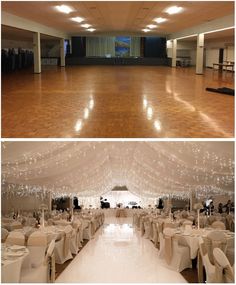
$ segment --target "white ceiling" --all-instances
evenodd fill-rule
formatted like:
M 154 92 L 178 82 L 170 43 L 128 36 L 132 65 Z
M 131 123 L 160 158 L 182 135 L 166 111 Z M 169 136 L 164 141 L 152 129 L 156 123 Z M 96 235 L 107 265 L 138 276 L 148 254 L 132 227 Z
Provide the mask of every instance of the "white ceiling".
M 4 142 L 2 150 L 2 178 L 4 183 L 10 187 L 5 191 L 15 191 L 20 184 L 25 185 L 22 190 L 33 191 L 38 188 L 52 191 L 56 196 L 64 193 L 83 196 L 99 196 L 118 186 L 126 185 L 131 192 L 139 196 L 152 197 L 169 194 L 187 197 L 192 190 L 204 196 L 208 194 L 215 195 L 227 192 L 234 193 L 234 144 L 230 142 Z
M 160 24 L 158 28 L 154 29 L 152 34 L 169 34 L 219 18 L 229 15 L 234 13 L 234 2 L 232 1 L 167 1 L 112 1 L 22 1 L 4 1 L 2 4 L 2 10 L 19 16 L 71 34 L 83 34 L 84 30 L 79 24 L 70 20 L 71 17 L 79 16 L 85 18 L 85 22 L 90 24 L 96 29 L 96 33 L 118 34 L 140 34 L 141 30 L 153 22 L 154 17 L 164 17 L 169 18 L 167 22 Z M 65 4 L 73 8 L 75 11 L 68 15 L 60 13 L 54 9 L 54 5 Z M 164 11 L 166 8 L 173 5 L 178 5 L 184 8 L 182 13 L 174 15 L 167 15 Z

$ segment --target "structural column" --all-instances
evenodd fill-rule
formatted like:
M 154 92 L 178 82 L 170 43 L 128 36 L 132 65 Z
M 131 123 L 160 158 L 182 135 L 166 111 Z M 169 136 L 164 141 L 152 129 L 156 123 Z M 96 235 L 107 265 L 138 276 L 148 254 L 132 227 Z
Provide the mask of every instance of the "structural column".
M 196 63 L 196 74 L 203 74 L 203 70 L 204 56 L 204 34 L 198 34 L 197 39 L 197 46 Z
M 41 73 L 41 55 L 40 38 L 40 34 L 39 32 L 35 32 L 34 34 L 33 32 L 33 43 L 34 59 L 34 73 L 39 73 L 37 74 Z
M 173 40 L 172 41 L 172 67 L 176 67 L 176 63 L 177 49 L 177 40 L 175 39 Z
M 64 38 L 60 39 L 60 65 L 61 67 L 65 67 L 65 53 L 64 42 Z

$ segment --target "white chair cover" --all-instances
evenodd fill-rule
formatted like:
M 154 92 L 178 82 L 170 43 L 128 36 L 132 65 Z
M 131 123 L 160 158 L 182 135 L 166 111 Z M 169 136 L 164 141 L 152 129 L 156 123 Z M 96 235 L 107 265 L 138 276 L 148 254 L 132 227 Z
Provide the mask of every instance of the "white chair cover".
M 225 230 L 226 228 L 224 223 L 220 221 L 216 221 L 212 223 L 211 226 L 212 228 L 217 229 Z
M 187 268 L 191 268 L 192 264 L 190 256 L 190 250 L 188 246 L 179 245 L 178 240 L 178 238 L 174 236 L 176 234 L 175 233 L 174 229 L 170 228 L 165 228 L 163 231 L 164 236 L 165 240 L 165 258 L 167 263 L 170 267 L 176 271 L 180 272 Z
M 5 242 L 7 237 L 9 233 L 7 229 L 1 228 L 1 240 L 3 244 Z
M 23 258 L 17 258 L 15 261 L 3 266 L 2 265 L 1 276 L 1 282 L 4 283 L 19 283 L 20 281 L 21 268 L 22 266 Z
M 24 246 L 25 244 L 25 237 L 23 233 L 19 232 L 15 231 L 17 232 L 12 231 L 14 232 L 10 232 L 8 236 L 7 235 L 6 244 L 13 245 L 19 245 Z
M 15 221 L 11 223 L 9 227 L 10 229 L 10 231 L 12 231 L 16 229 L 22 229 L 23 227 L 21 223 L 17 221 Z
M 199 261 L 198 266 L 198 276 L 199 282 L 204 282 L 202 274 L 202 268 L 201 261 L 202 261 L 204 268 L 205 266 L 206 276 L 206 282 L 209 283 L 220 283 L 222 279 L 222 272 L 219 271 L 217 272 L 216 268 L 211 262 L 209 258 L 207 249 L 203 239 L 200 236 L 199 241 L 199 250 L 200 254 L 198 258 Z
M 55 262 L 59 264 L 63 264 L 66 261 L 73 258 L 72 253 L 71 255 L 70 245 L 71 241 L 72 227 L 67 225 L 64 231 L 64 235 L 63 238 L 58 241 L 56 241 L 55 246 Z
M 218 271 L 223 271 L 223 277 L 221 281 L 221 282 L 228 283 L 234 283 L 234 271 L 229 262 L 229 261 L 222 250 L 218 248 L 214 248 L 213 253 L 213 254 L 215 261 L 216 266 Z
M 43 263 L 45 256 L 47 245 L 47 235 L 44 233 L 40 231 L 34 231 L 29 237 L 27 245 L 30 253 L 29 256 L 31 267 L 37 267 L 41 265 Z
M 20 278 L 21 283 L 54 283 L 55 279 L 55 263 L 54 252 L 55 242 L 53 239 L 49 245 L 46 256 L 45 255 L 43 263 L 39 266 L 35 268 L 25 269 L 23 269 L 21 275 L 21 280 Z
M 161 232 L 159 232 L 159 252 L 158 254 L 159 258 L 164 258 L 165 256 L 165 240 L 163 236 L 163 233 Z
M 227 245 L 227 241 L 225 235 L 222 231 L 220 231 L 214 230 L 216 231 L 211 231 L 207 236 L 207 238 L 204 238 L 204 240 L 208 253 L 209 258 L 212 264 L 214 264 L 213 253 L 213 249 L 218 247 L 219 248 L 226 252 Z

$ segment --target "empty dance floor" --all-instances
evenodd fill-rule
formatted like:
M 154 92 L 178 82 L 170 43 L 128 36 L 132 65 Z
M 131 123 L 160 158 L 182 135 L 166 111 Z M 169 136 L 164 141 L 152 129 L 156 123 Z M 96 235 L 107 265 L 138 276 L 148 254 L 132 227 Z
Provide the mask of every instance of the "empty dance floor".
M 110 138 L 127 137 L 125 138 L 172 137 L 234 137 L 234 97 L 205 91 L 206 87 L 218 88 L 223 87 L 234 88 L 233 83 L 234 75 L 230 72 L 217 73 L 219 72 L 207 69 L 204 75 L 196 75 L 194 68 L 180 68 L 141 66 L 70 66 L 65 68 L 51 67 L 44 68 L 41 74 L 33 74 L 29 71 L 16 73 L 3 76 L 2 83 L 2 137 L 49 137 L 53 138 L 57 137 Z
M 88 243 L 70 264 L 59 276 L 56 281 L 61 283 L 100 283 L 139 282 L 144 283 L 148 282 L 159 283 L 185 283 L 186 281 L 181 274 L 163 267 L 163 266 L 157 255 L 158 251 L 150 241 L 141 237 L 139 232 L 133 229 L 129 218 L 114 219 L 109 224 L 105 222 L 102 228 L 96 233 L 95 238 Z

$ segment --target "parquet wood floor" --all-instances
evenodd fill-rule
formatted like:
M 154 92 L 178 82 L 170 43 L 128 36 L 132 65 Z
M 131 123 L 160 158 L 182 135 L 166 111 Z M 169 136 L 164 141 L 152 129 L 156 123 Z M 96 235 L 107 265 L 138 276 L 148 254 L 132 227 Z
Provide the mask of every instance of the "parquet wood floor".
M 75 66 L 66 68 L 52 67 L 43 68 L 42 74 L 32 74 L 30 70 L 2 76 L 2 137 L 7 138 L 70 138 L 74 137 L 85 138 L 155 138 L 159 137 L 188 138 L 228 138 L 234 136 L 234 97 L 205 91 L 206 87 L 224 87 L 234 88 L 234 76 L 231 72 L 221 74 L 210 69 L 206 70 L 204 76 L 196 75 L 194 68 L 181 68 L 138 66 Z

